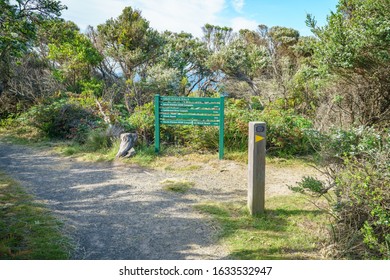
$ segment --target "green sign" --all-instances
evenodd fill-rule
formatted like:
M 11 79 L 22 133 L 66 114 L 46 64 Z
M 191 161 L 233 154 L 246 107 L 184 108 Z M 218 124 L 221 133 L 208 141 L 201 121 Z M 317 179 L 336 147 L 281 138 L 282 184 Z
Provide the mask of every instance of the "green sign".
M 160 124 L 171 125 L 188 125 L 211 126 L 219 126 L 219 159 L 223 159 L 224 153 L 224 97 L 216 98 L 181 97 L 155 95 L 155 150 L 157 154 L 160 150 Z

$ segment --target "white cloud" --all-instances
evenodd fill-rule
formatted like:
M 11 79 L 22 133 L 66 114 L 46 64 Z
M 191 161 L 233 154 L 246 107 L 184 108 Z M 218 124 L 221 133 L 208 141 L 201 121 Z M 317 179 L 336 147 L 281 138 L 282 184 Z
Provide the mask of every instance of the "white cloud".
M 119 16 L 125 6 L 126 6 L 124 2 L 120 0 L 111 0 L 107 1 L 103 0 L 61 0 L 61 3 L 67 6 L 69 10 L 64 10 L 62 14 L 64 19 L 70 20 L 74 22 L 79 26 L 82 31 L 84 31 L 88 25 L 95 26 L 99 24 L 105 23 L 105 21 L 111 18 Z
M 86 0 L 82 1 L 78 0 L 61 0 L 62 3 L 68 6 L 68 10 L 63 12 L 63 17 L 68 20 L 74 21 L 83 31 L 89 25 L 95 26 L 103 23 L 108 19 L 118 17 L 126 6 L 130 6 L 137 9 L 141 10 L 143 17 L 149 21 L 152 27 L 160 31 L 169 30 L 175 32 L 179 32 L 183 31 L 191 33 L 195 36 L 201 36 L 202 32 L 201 27 L 207 23 L 219 25 L 220 20 L 218 15 L 225 7 L 225 0 L 154 0 Z
M 224 8 L 225 0 L 189 0 L 185 1 L 181 0 L 151 0 L 147 1 L 139 0 L 126 0 L 125 2 L 141 10 L 143 15 L 150 23 L 152 27 L 160 31 L 168 30 L 176 32 L 180 32 L 183 31 L 191 33 L 195 36 L 201 36 L 202 32 L 201 27 L 207 23 L 214 24 L 218 24 L 219 20 L 218 15 Z
M 242 17 L 235 17 L 237 18 L 233 18 L 230 23 L 233 30 L 237 32 L 241 29 L 243 29 L 256 30 L 259 24 L 254 20 L 250 20 Z
M 232 0 L 231 3 L 232 1 L 232 5 L 235 10 L 236 11 L 240 13 L 241 13 L 244 6 L 245 2 L 244 0 Z
M 256 21 L 242 17 L 238 17 L 230 19 L 222 19 L 220 13 L 227 8 L 225 0 L 128 0 L 61 0 L 62 3 L 68 6 L 68 10 L 64 11 L 63 15 L 65 19 L 73 21 L 84 31 L 88 25 L 96 26 L 103 23 L 108 19 L 118 17 L 126 6 L 130 6 L 141 11 L 143 17 L 149 21 L 152 28 L 162 31 L 168 30 L 175 32 L 179 32 L 183 31 L 188 32 L 198 37 L 202 37 L 202 32 L 201 27 L 208 23 L 223 26 L 231 26 L 235 32 L 241 29 L 246 29 L 255 30 L 259 24 Z M 244 0 L 230 0 L 236 10 L 241 10 L 244 4 Z

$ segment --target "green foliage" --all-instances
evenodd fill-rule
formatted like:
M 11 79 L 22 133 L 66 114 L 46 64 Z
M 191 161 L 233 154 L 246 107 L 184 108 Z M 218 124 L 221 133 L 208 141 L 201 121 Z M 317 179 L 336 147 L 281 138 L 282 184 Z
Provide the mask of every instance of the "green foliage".
M 343 0 L 338 6 L 337 12 L 331 14 L 328 18 L 328 25 L 322 28 L 316 27 L 316 22 L 312 17 L 308 17 L 308 23 L 319 40 L 313 45 L 314 53 L 312 63 L 319 68 L 326 68 L 328 73 L 334 76 L 336 83 L 342 83 L 339 94 L 345 101 L 342 105 L 343 109 L 348 108 L 352 123 L 367 125 L 379 124 L 384 127 L 388 125 L 390 92 L 390 74 L 388 66 L 390 62 L 390 52 L 389 48 L 390 40 L 389 32 L 390 28 L 390 8 L 390 0 Z
M 132 128 L 136 129 L 139 136 L 139 139 L 143 139 L 144 144 L 149 144 L 152 140 L 154 136 L 154 103 L 148 103 L 143 106 L 139 107 L 138 106 L 128 120 Z
M 151 101 L 155 92 L 151 92 L 156 86 L 156 81 L 159 77 L 154 73 L 159 72 L 159 67 L 154 68 L 152 67 L 156 62 L 157 58 L 161 55 L 165 40 L 159 33 L 151 28 L 149 22 L 141 16 L 141 11 L 129 7 L 125 7 L 119 17 L 107 20 L 104 24 L 98 25 L 97 30 L 96 37 L 99 42 L 100 51 L 105 54 L 106 61 L 102 71 L 106 74 L 107 65 L 111 62 L 116 63 L 116 66 L 111 66 L 111 76 L 114 80 L 118 80 L 116 67 L 120 67 L 122 78 L 118 79 L 125 83 L 124 101 L 130 112 L 137 105 L 142 105 Z M 175 86 L 175 81 L 170 80 L 175 74 L 176 69 L 173 69 L 173 75 L 168 75 L 163 79 L 167 86 Z M 147 79 L 148 73 L 150 76 L 148 81 Z
M 27 117 L 31 125 L 41 130 L 46 137 L 58 139 L 73 139 L 81 143 L 85 143 L 89 130 L 98 126 L 99 119 L 94 114 L 94 113 L 83 108 L 79 105 L 74 103 L 70 103 L 65 99 L 60 99 L 48 104 L 40 104 L 31 108 L 27 113 Z
M 217 26 L 209 24 L 205 24 L 202 28 L 204 34 L 204 38 L 202 39 L 204 40 L 206 44 L 208 49 L 213 52 L 217 52 L 218 51 L 229 43 L 233 36 L 233 29 L 229 27 L 225 27 Z
M 271 154 L 282 156 L 303 155 L 312 153 L 318 144 L 319 136 L 312 128 L 312 122 L 302 117 L 294 114 L 293 111 L 287 111 L 271 109 L 267 109 L 263 111 L 255 110 L 250 110 L 247 103 L 242 100 L 228 99 L 225 111 L 225 146 L 228 150 L 235 151 L 243 151 L 247 150 L 248 140 L 248 123 L 251 121 L 265 121 L 267 124 L 267 148 Z M 219 144 L 218 137 L 219 133 L 217 127 L 177 126 L 169 126 L 161 125 L 161 139 L 162 143 L 171 144 L 187 145 L 196 150 L 217 150 Z M 149 103 L 141 107 L 137 107 L 129 119 L 132 128 L 137 131 L 144 144 L 149 144 L 153 142 L 154 136 L 154 107 L 153 103 Z
M 0 54 L 2 58 L 7 53 L 12 56 L 19 56 L 30 47 L 29 43 L 35 38 L 37 25 L 41 24 L 44 20 L 60 16 L 62 10 L 66 8 L 59 1 L 47 0 L 36 0 L 34 1 L 18 0 L 16 4 L 15 1 L 3 0 L 0 3 L 1 18 L 0 25 L 1 34 L 0 39 Z
M 161 38 L 156 31 L 150 28 L 148 21 L 141 16 L 141 11 L 126 7 L 118 18 L 106 20 L 106 23 L 98 26 L 98 32 L 99 36 L 104 43 L 108 55 L 115 60 L 121 63 L 123 73 L 126 79 L 133 79 L 136 71 L 136 67 L 146 62 L 160 50 Z
M 269 62 L 268 55 L 266 49 L 262 46 L 258 46 L 254 44 L 247 43 L 243 40 L 237 39 L 228 45 L 223 47 L 220 51 L 214 54 L 211 58 L 211 67 L 221 69 L 225 74 L 235 78 L 239 80 L 244 80 L 248 79 L 253 80 L 257 73 L 267 66 Z
M 386 151 L 379 151 L 374 155 L 361 159 L 345 160 L 345 168 L 337 174 L 335 179 L 336 185 L 335 190 L 338 195 L 338 201 L 336 211 L 339 223 L 335 227 L 335 239 L 339 246 L 342 255 L 358 259 L 390 259 L 390 193 L 389 189 L 390 183 L 389 165 L 388 161 L 390 153 L 389 146 Z
M 338 129 L 333 129 L 326 135 L 324 135 L 321 144 L 322 156 L 325 161 L 332 161 L 340 159 L 357 157 L 355 158 L 360 158 L 370 154 L 375 153 L 383 146 L 383 141 L 381 133 L 377 131 L 373 128 L 360 126 L 362 127 L 352 128 L 348 130 Z
M 68 90 L 76 92 L 81 92 L 81 87 L 87 83 L 91 76 L 92 69 L 102 61 L 103 57 L 95 48 L 90 40 L 84 34 L 80 33 L 77 27 L 71 22 L 64 22 L 59 20 L 47 22 L 45 31 L 49 34 L 44 34 L 49 41 L 48 48 L 49 48 L 48 59 L 54 62 L 57 66 L 55 70 L 55 76 L 60 80 L 67 85 Z
M 98 151 L 105 151 L 109 150 L 112 146 L 113 145 L 113 141 L 112 137 L 108 136 L 105 130 L 99 129 L 93 129 L 95 130 L 90 130 L 87 134 L 84 146 L 87 151 L 95 152 Z
M 305 176 L 301 181 L 297 183 L 297 186 L 293 186 L 289 187 L 292 191 L 300 193 L 304 193 L 308 191 L 308 192 L 321 195 L 325 191 L 325 187 L 323 182 L 317 179 L 310 176 Z
M 372 129 L 373 128 L 362 128 L 333 131 L 324 139 L 321 154 L 326 163 L 331 166 L 326 173 L 329 180 L 328 185 L 311 177 L 305 178 L 296 186 L 290 188 L 296 192 L 307 193 L 316 197 L 323 196 L 327 199 L 326 211 L 334 217 L 331 236 L 334 250 L 333 255 L 338 258 L 361 259 L 390 259 L 390 253 L 390 170 L 389 166 L 390 150 L 390 134 L 386 132 L 379 132 Z
M 0 85 L 0 92 L 7 89 L 10 78 L 11 80 L 12 74 L 11 63 L 32 48 L 33 44 L 32 44 L 35 39 L 37 27 L 46 20 L 60 16 L 62 10 L 66 8 L 59 1 L 47 0 L 37 0 L 33 1 L 21 0 L 16 1 L 2 0 L 0 3 Z

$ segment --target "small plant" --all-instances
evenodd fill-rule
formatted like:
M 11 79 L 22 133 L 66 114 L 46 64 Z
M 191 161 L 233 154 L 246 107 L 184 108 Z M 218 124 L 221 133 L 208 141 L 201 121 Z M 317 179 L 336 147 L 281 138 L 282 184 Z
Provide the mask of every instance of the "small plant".
M 327 191 L 327 188 L 325 188 L 324 183 L 321 181 L 317 179 L 310 176 L 305 176 L 301 181 L 297 183 L 297 186 L 289 186 L 289 189 L 295 192 L 304 193 L 308 191 L 313 194 L 317 195 L 321 195 Z
M 192 183 L 194 182 L 189 182 L 185 180 L 167 179 L 165 180 L 160 183 L 164 185 L 164 189 L 170 191 L 178 193 L 185 193 L 196 184 Z

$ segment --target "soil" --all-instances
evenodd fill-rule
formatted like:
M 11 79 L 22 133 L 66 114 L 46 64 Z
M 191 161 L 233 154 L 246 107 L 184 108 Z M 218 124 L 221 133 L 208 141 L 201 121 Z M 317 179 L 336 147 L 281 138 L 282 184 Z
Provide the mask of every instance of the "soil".
M 8 144 L 0 142 L 0 168 L 20 183 L 41 202 L 45 203 L 57 218 L 64 222 L 64 232 L 70 236 L 76 246 L 71 259 L 112 260 L 148 260 L 193 259 L 197 260 L 218 259 L 229 259 L 229 250 L 218 242 L 218 226 L 205 216 L 194 209 L 194 205 L 207 201 L 220 202 L 246 202 L 247 165 L 232 161 L 215 159 L 202 162 L 181 158 L 166 158 L 168 165 L 163 168 L 148 169 L 125 163 L 119 160 L 109 163 L 96 163 L 80 162 L 70 157 L 62 157 L 47 149 L 39 149 Z M 317 174 L 313 168 L 300 164 L 299 166 L 275 164 L 268 164 L 266 170 L 266 197 L 291 194 L 287 185 L 292 185 L 305 176 Z M 165 190 L 163 183 L 167 179 L 190 182 L 195 185 L 183 194 Z

